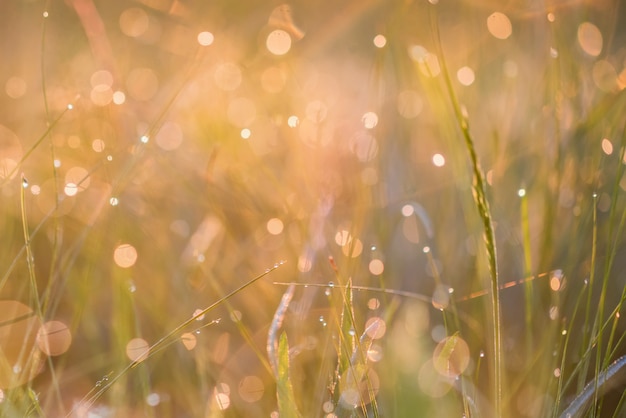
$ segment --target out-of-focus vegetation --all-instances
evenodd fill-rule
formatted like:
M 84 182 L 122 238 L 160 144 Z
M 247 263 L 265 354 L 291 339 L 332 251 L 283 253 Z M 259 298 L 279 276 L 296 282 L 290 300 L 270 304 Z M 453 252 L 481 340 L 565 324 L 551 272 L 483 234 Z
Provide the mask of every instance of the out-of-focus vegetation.
M 148 0 L 132 1 L 74 0 L 64 1 L 8 0 L 0 2 L 0 416 L 99 417 L 409 417 L 489 417 L 624 416 L 623 361 L 610 365 L 624 353 L 625 247 L 626 4 L 619 1 L 495 1 L 355 0 L 274 2 L 256 1 Z

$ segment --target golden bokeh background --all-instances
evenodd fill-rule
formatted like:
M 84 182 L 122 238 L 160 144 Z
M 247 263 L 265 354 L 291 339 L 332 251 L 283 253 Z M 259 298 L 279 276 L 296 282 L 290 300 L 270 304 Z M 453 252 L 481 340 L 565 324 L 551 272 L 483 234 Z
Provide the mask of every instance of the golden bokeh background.
M 622 1 L 361 0 L 312 1 L 86 0 L 12 0 L 0 2 L 0 410 L 4 416 L 148 417 L 277 416 L 275 382 L 266 356 L 267 333 L 286 287 L 282 283 L 299 283 L 284 322 L 292 352 L 291 374 L 300 410 L 307 416 L 343 417 L 376 399 L 381 416 L 409 416 L 421 409 L 425 416 L 461 416 L 464 403 L 455 389 L 460 375 L 472 382 L 476 402 L 488 412 L 491 400 L 489 281 L 480 219 L 473 201 L 471 164 L 458 124 L 468 122 L 487 182 L 500 264 L 507 411 L 513 416 L 541 416 L 554 407 L 562 363 L 571 371 L 580 356 L 582 318 L 571 318 L 579 294 L 589 287 L 605 296 L 606 316 L 621 302 L 625 253 L 619 218 L 623 212 L 626 63 L 626 6 Z M 355 334 L 372 341 L 366 356 L 371 367 L 343 379 L 336 396 L 331 389 L 336 339 L 332 309 L 349 277 L 354 285 Z M 226 294 L 276 264 L 278 268 L 188 326 L 171 345 L 151 352 L 152 344 Z M 610 276 L 606 288 L 588 281 L 603 268 Z M 463 122 L 454 113 L 446 77 L 461 106 Z M 594 225 L 598 236 L 596 265 L 591 252 Z M 105 385 L 108 390 L 91 403 L 89 398 Z M 565 334 L 573 329 L 569 348 L 563 351 Z M 563 390 L 564 400 L 576 393 L 573 385 Z M 116 379 L 130 361 L 139 364 Z

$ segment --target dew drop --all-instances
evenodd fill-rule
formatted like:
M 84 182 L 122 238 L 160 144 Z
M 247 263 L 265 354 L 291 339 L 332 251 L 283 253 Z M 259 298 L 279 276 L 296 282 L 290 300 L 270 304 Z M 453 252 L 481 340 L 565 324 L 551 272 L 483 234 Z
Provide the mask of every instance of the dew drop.
M 161 401 L 160 396 L 158 393 L 150 393 L 146 398 L 146 403 L 151 406 L 157 406 L 160 402 Z
M 331 280 L 328 284 L 329 289 L 330 288 L 334 288 L 334 284 Z
M 479 357 L 482 358 L 486 357 L 485 356 L 485 354 L 483 350 L 482 349 L 479 353 Z
M 116 206 L 120 203 L 119 202 L 118 198 L 114 197 L 111 197 L 109 201 L 110 205 L 112 206 Z
M 24 189 L 28 188 L 29 184 L 26 178 L 24 176 L 22 179 L 22 186 Z
M 141 135 L 140 141 L 145 144 L 149 142 L 149 137 L 147 135 L 143 135 L 142 137 Z

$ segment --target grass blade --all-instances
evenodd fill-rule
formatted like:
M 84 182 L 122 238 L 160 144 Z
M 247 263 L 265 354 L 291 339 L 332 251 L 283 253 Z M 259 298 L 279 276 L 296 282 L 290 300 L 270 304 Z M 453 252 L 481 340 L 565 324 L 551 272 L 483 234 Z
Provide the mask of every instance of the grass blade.
M 292 418 L 298 418 L 302 417 L 296 405 L 295 397 L 292 384 L 289 375 L 289 348 L 286 333 L 283 332 L 279 338 L 278 351 L 277 390 L 277 396 L 279 413 L 281 417 Z

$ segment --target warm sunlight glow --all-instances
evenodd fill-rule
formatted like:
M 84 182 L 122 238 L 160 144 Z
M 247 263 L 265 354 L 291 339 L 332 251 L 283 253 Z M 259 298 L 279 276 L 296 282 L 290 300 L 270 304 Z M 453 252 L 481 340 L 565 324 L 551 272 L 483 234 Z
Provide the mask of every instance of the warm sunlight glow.
M 175 150 L 180 147 L 183 141 L 183 133 L 180 125 L 175 122 L 171 121 L 166 121 L 161 127 L 157 134 L 156 133 L 155 141 L 160 148 L 166 151 L 171 151 Z
M 278 29 L 271 32 L 267 37 L 266 42 L 266 46 L 269 51 L 273 54 L 278 56 L 286 54 L 290 50 L 292 42 L 290 35 L 286 31 Z
M 280 67 L 270 66 L 263 71 L 261 75 L 261 85 L 264 90 L 270 93 L 277 93 L 281 92 L 284 88 L 287 81 L 287 77 L 285 73 Z
M 132 267 L 136 263 L 137 259 L 137 251 L 132 245 L 128 244 L 120 244 L 114 251 L 114 261 L 119 267 L 126 268 Z
M 214 36 L 211 32 L 205 31 L 199 33 L 197 37 L 198 43 L 202 46 L 207 46 L 211 45 L 214 41 Z
M 154 97 L 159 87 L 159 82 L 155 72 L 149 68 L 137 68 L 130 71 L 126 79 L 126 91 L 128 92 L 129 96 L 138 101 L 148 101 Z
M 432 160 L 433 164 L 438 167 L 443 167 L 445 164 L 445 159 L 443 155 L 438 153 L 433 155 Z
M 287 123 L 289 127 L 293 128 L 297 127 L 299 123 L 299 119 L 297 116 L 293 115 L 291 116 L 289 116 L 287 120 Z
M 13 99 L 18 99 L 25 95 L 27 90 L 27 84 L 25 80 L 16 76 L 8 78 L 5 84 L 5 91 L 8 96 Z
M 194 349 L 197 343 L 197 341 L 196 336 L 192 333 L 186 332 L 188 333 L 183 333 L 180 338 L 183 344 L 188 351 L 190 351 Z
M 370 338 L 375 339 L 380 339 L 385 335 L 386 331 L 386 323 L 382 318 L 378 317 L 371 317 L 366 321 L 365 328 L 365 332 Z
M 404 90 L 398 94 L 397 103 L 397 109 L 399 114 L 403 117 L 407 119 L 412 119 L 418 116 L 421 112 L 423 108 L 423 102 L 420 96 L 416 91 L 412 90 Z
M 278 235 L 282 233 L 284 226 L 282 221 L 278 218 L 273 218 L 268 221 L 266 226 L 269 233 L 273 235 Z
M 65 353 L 70 347 L 72 340 L 72 335 L 67 325 L 60 321 L 49 321 L 42 325 L 37 334 L 37 343 L 40 350 L 47 355 L 52 356 L 57 356 Z
M 386 37 L 383 35 L 379 34 L 375 36 L 373 40 L 374 45 L 378 48 L 382 48 L 386 45 L 387 41 Z
M 138 37 L 144 34 L 148 30 L 149 24 L 149 18 L 147 14 L 143 9 L 137 7 L 133 7 L 123 11 L 119 19 L 119 25 L 122 33 L 130 37 Z
M 597 26 L 589 22 L 584 22 L 579 25 L 577 33 L 578 44 L 585 53 L 593 57 L 599 56 L 602 51 L 603 43 L 603 38 L 601 33 Z
M 463 373 L 468 366 L 470 361 L 469 348 L 466 342 L 460 336 L 456 336 L 447 337 L 439 342 L 433 353 L 433 366 L 438 373 L 445 377 L 454 378 Z
M 384 264 L 382 260 L 378 259 L 374 259 L 370 261 L 368 268 L 371 274 L 376 275 L 380 275 L 383 273 L 384 269 Z
M 0 348 L 0 389 L 9 389 L 27 382 L 40 372 L 40 367 L 45 359 L 45 355 L 40 351 L 36 349 L 36 342 L 37 330 L 40 329 L 41 323 L 31 308 L 20 302 L 11 300 L 0 300 Z
M 134 338 L 129 341 L 126 346 L 126 355 L 131 361 L 136 362 L 140 362 L 146 359 L 149 354 L 150 350 L 149 345 L 147 341 L 141 338 Z
M 218 65 L 215 70 L 214 77 L 215 82 L 218 88 L 225 91 L 232 91 L 236 89 L 241 84 L 242 80 L 242 75 L 241 70 L 236 64 L 229 62 L 225 62 Z
M 511 22 L 508 17 L 504 14 L 499 12 L 493 12 L 487 19 L 487 26 L 488 30 L 495 38 L 504 40 L 510 37 L 512 33 L 512 26 Z
M 245 402 L 252 403 L 259 401 L 263 396 L 265 391 L 265 387 L 263 382 L 258 376 L 252 375 L 248 375 L 243 378 L 239 383 L 238 388 L 238 393 Z
M 460 68 L 457 72 L 457 78 L 461 84 L 465 86 L 469 86 L 473 83 L 475 79 L 475 75 L 473 70 L 467 66 Z

